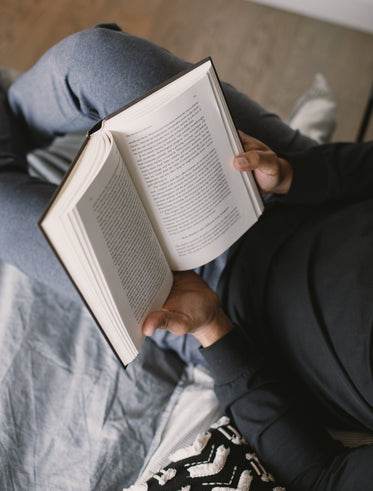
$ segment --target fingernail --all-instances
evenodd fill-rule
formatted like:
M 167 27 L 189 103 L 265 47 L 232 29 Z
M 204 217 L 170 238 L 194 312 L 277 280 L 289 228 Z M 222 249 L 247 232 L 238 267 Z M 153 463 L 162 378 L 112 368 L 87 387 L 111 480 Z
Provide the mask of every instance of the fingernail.
M 151 336 L 153 332 L 152 331 L 151 327 L 150 326 L 146 326 L 144 327 L 143 328 L 143 334 L 146 336 Z
M 240 170 L 247 170 L 248 168 L 248 164 L 246 158 L 242 157 L 235 157 L 235 159 L 234 159 L 237 166 Z

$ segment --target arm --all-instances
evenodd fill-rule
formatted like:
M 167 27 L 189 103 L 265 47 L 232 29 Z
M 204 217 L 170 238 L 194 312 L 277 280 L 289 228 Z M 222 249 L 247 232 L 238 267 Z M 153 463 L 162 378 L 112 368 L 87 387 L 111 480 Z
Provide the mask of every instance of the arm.
M 268 370 L 260 348 L 241 331 L 239 327 L 235 327 L 232 331 L 213 344 L 202 350 L 214 377 L 216 393 L 225 413 L 231 417 L 249 444 L 261 458 L 264 464 L 289 490 L 312 491 L 363 489 L 368 489 L 373 479 L 373 472 L 371 464 L 373 456 L 373 446 L 367 446 L 352 450 L 345 449 L 338 443 L 332 440 L 326 431 L 320 427 L 295 394 L 291 393 L 284 381 L 279 378 L 274 370 Z
M 285 202 L 296 203 L 354 202 L 373 197 L 373 142 L 365 143 L 332 143 L 319 146 L 304 152 L 284 156 L 291 162 L 293 170 L 293 180 Z
M 241 133 L 241 137 L 246 151 L 234 159 L 234 166 L 241 171 L 253 171 L 263 194 L 272 193 L 286 195 L 283 201 L 288 203 L 309 204 L 319 204 L 327 202 L 351 202 L 366 199 L 373 196 L 373 142 L 361 143 L 333 143 L 316 146 L 300 152 L 277 155 L 261 142 Z
M 162 310 L 150 314 L 143 326 L 144 333 L 150 335 L 157 328 L 166 328 L 175 334 L 191 333 L 199 340 L 203 347 L 202 351 L 214 376 L 217 396 L 224 410 L 234 421 L 240 431 L 271 471 L 290 489 L 320 491 L 333 490 L 368 489 L 373 477 L 372 461 L 373 457 L 373 445 L 353 450 L 347 450 L 333 440 L 306 411 L 302 403 L 280 378 L 274 369 L 268 369 L 267 362 L 260 347 L 237 327 L 233 327 L 229 320 L 222 311 L 217 297 L 200 278 L 192 272 L 176 274 L 174 287 Z

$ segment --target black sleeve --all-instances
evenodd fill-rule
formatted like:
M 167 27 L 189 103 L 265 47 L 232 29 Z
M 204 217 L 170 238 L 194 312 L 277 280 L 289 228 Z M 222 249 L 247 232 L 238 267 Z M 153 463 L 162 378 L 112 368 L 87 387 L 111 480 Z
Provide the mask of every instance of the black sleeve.
M 333 202 L 352 202 L 373 197 L 373 142 L 365 143 L 333 143 L 317 146 L 303 152 L 281 155 L 289 161 L 293 168 L 293 179 L 291 187 L 284 200 L 285 202 L 303 204 Z
M 307 416 L 301 401 L 287 387 L 278 377 L 275 370 L 267 370 L 265 361 L 258 348 L 237 326 L 232 331 L 213 345 L 201 350 L 214 376 L 216 394 L 226 414 L 232 418 L 239 430 L 267 467 L 289 490 L 311 491 L 349 491 L 353 489 L 373 489 L 373 446 L 367 446 L 352 450 L 347 450 L 339 443 L 335 442 L 313 417 Z

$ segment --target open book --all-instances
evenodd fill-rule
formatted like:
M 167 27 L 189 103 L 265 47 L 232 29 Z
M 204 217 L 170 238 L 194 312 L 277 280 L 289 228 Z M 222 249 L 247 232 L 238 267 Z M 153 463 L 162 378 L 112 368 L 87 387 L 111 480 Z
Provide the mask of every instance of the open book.
M 169 294 L 173 280 L 172 270 L 187 270 L 206 264 L 224 252 L 255 222 L 262 211 L 262 200 L 252 175 L 237 172 L 232 165 L 233 156 L 243 150 L 227 106 L 212 61 L 208 58 L 143 97 L 106 118 L 92 129 L 75 160 L 40 221 L 41 228 L 122 363 L 126 365 L 135 357 L 143 342 L 141 326 L 146 316 L 161 307 Z

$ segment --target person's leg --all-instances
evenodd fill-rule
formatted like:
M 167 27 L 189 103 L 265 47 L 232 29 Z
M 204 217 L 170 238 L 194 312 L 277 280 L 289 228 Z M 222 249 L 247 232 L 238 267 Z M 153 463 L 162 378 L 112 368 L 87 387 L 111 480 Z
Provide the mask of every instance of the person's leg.
M 0 258 L 25 272 L 35 279 L 43 282 L 74 300 L 80 299 L 69 279 L 56 259 L 49 246 L 38 229 L 37 222 L 55 189 L 54 185 L 31 178 L 27 173 L 27 164 L 23 144 L 21 132 L 10 110 L 5 93 L 0 90 Z M 47 271 L 45 265 L 45 260 L 47 264 Z
M 96 27 L 70 36 L 47 52 L 34 67 L 16 81 L 10 89 L 9 98 L 13 111 L 32 130 L 33 136 L 43 136 L 47 140 L 58 134 L 89 129 L 95 122 L 147 92 L 174 75 L 189 67 L 189 63 L 175 56 L 166 50 L 144 39 L 122 32 L 119 28 L 109 25 Z M 235 122 L 239 129 L 263 141 L 278 152 L 304 148 L 315 144 L 315 142 L 293 130 L 275 115 L 269 113 L 242 93 L 227 84 L 223 83 L 223 88 Z
M 88 129 L 101 118 L 137 98 L 172 76 L 189 67 L 189 64 L 162 48 L 146 40 L 123 32 L 115 25 L 106 25 L 93 28 L 70 36 L 52 48 L 26 73 L 13 84 L 9 92 L 9 100 L 13 111 L 31 135 L 32 146 L 48 142 L 56 135 Z M 222 84 L 237 127 L 265 142 L 278 152 L 305 148 L 316 143 L 291 129 L 276 116 L 269 113 L 246 96 L 227 84 Z M 204 274 L 215 280 L 224 264 L 224 257 L 203 269 Z M 42 262 L 45 266 L 36 277 L 48 279 L 52 258 L 48 256 Z M 25 265 L 23 269 L 33 277 L 33 264 L 31 270 Z M 40 192 L 33 183 L 33 194 Z M 47 193 L 44 193 L 46 205 L 48 201 Z M 36 215 L 29 220 L 36 221 Z M 34 240 L 29 235 L 29 239 L 32 244 Z
M 71 36 L 47 52 L 36 65 L 23 75 L 10 87 L 8 96 L 11 107 L 18 120 L 18 125 L 4 126 L 9 119 L 8 108 L 0 107 L 0 119 L 4 122 L 0 145 L 0 258 L 18 268 L 32 278 L 42 282 L 58 292 L 74 300 L 79 300 L 79 296 L 38 228 L 37 223 L 56 189 L 55 185 L 30 178 L 25 172 L 25 162 L 24 151 L 20 149 L 18 134 L 22 132 L 28 148 L 48 143 L 57 134 L 88 129 L 101 118 L 137 97 L 186 67 L 186 63 L 173 57 L 167 51 L 148 42 L 111 28 L 94 28 Z M 8 150 L 9 143 L 15 149 L 11 155 Z M 23 162 L 20 167 L 18 160 Z
M 147 92 L 174 75 L 191 65 L 148 41 L 130 35 L 113 26 L 101 26 L 70 36 L 47 52 L 32 69 L 18 79 L 9 90 L 9 100 L 14 113 L 27 133 L 30 146 L 45 144 L 55 136 L 69 132 L 86 130 L 103 117 Z M 55 189 L 53 185 L 34 180 L 25 175 L 6 175 L 1 175 L 0 202 L 0 229 L 4 231 L 0 250 L 1 258 L 16 265 L 28 275 L 41 281 L 58 291 L 72 298 L 77 297 L 74 289 L 38 230 L 37 221 Z M 316 143 L 291 129 L 276 116 L 267 112 L 257 104 L 231 86 L 223 83 L 223 88 L 237 127 L 247 133 L 265 142 L 278 152 L 305 148 Z M 216 278 L 224 264 L 224 256 L 205 269 Z
M 189 64 L 175 57 L 165 50 L 145 40 L 125 33 L 115 26 L 107 25 L 89 29 L 70 36 L 46 52 L 36 64 L 13 84 L 9 91 L 9 100 L 13 111 L 21 122 L 25 123 L 34 139 L 34 145 L 48 142 L 55 136 L 71 132 L 88 130 L 98 121 L 119 108 L 139 97 L 159 84 L 188 67 Z

